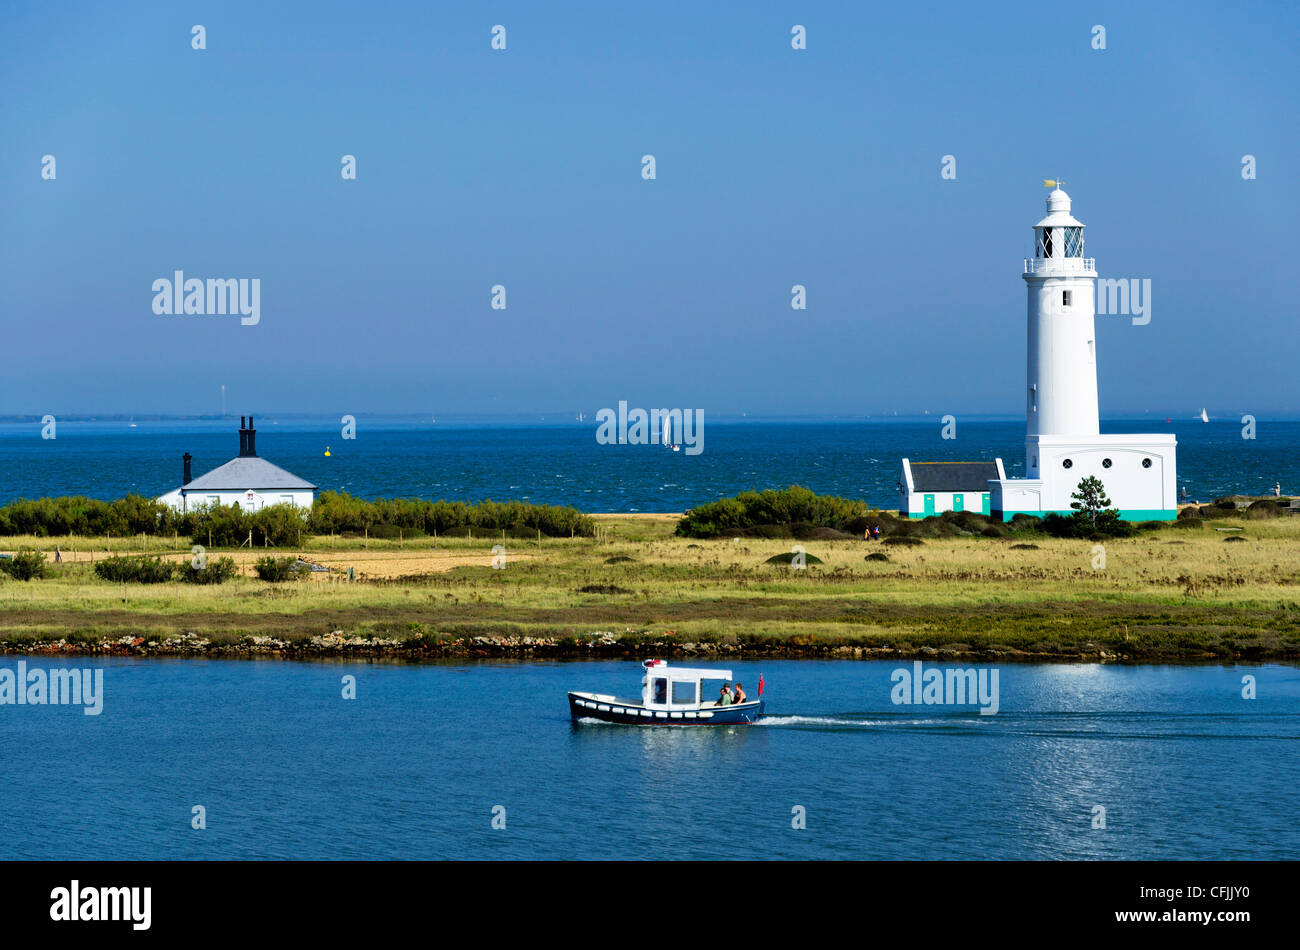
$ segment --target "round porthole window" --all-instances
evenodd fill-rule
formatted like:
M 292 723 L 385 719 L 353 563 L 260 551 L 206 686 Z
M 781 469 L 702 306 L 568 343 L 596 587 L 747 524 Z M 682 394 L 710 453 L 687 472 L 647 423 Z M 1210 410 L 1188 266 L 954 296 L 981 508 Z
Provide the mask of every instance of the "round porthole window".
M 1104 458 L 1102 461 L 1103 468 L 1109 469 L 1112 465 L 1112 460 L 1109 458 Z
M 1152 460 L 1149 458 L 1144 458 L 1142 462 L 1143 468 L 1150 468 L 1152 465 Z
M 1067 469 L 1071 468 L 1073 464 L 1072 460 L 1068 458 L 1065 458 L 1062 463 L 1063 467 Z

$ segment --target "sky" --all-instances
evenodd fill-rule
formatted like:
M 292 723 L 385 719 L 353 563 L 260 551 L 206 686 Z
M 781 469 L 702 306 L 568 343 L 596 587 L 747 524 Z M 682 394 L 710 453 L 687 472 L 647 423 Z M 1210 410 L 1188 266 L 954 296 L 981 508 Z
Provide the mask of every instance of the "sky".
M 1051 177 L 1063 178 L 1101 276 L 1151 281 L 1151 322 L 1097 317 L 1101 414 L 1300 413 L 1295 367 L 1300 9 L 1292 3 L 886 4 L 840 3 L 200 3 L 4 3 L 0 19 L 0 414 L 217 413 L 224 383 L 231 413 L 589 413 L 619 404 L 769 415 L 1023 412 L 1026 289 L 1020 276 Z M 155 314 L 153 283 L 179 269 L 188 277 L 259 279 L 261 318 Z M 793 285 L 806 287 L 807 310 L 791 309 Z M 356 179 L 342 178 L 343 155 L 355 155 Z M 506 49 L 492 49 L 493 26 L 505 26 Z M 806 28 L 806 49 L 792 49 L 793 26 Z M 205 28 L 206 49 L 192 49 L 194 24 Z M 643 155 L 655 156 L 655 179 L 643 178 Z M 495 285 L 505 287 L 505 309 L 492 309 Z M 1254 156 L 1256 178 L 1242 178 L 1245 155 Z

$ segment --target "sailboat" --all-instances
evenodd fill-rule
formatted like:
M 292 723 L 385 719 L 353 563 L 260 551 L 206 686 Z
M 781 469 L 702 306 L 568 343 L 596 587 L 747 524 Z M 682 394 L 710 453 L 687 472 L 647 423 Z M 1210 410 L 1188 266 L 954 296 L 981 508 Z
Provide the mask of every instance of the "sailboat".
M 1203 407 L 1200 413 L 1200 420 L 1204 423 L 1209 423 L 1209 418 L 1206 409 Z

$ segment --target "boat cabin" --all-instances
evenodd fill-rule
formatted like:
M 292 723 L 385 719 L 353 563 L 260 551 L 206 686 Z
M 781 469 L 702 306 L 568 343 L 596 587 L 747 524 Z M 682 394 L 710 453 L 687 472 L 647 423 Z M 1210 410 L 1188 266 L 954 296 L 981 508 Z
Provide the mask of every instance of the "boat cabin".
M 660 710 L 681 710 L 715 706 L 717 697 L 705 691 L 705 684 L 711 680 L 718 683 L 731 681 L 731 671 L 727 670 L 673 667 L 661 660 L 647 660 L 645 664 L 645 676 L 642 682 L 642 704 L 645 708 Z

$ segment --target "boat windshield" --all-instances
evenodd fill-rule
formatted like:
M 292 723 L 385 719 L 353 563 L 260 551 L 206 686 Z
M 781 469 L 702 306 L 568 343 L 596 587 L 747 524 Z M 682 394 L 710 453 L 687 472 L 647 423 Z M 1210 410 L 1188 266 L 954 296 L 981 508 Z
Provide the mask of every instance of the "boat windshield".
M 666 678 L 656 677 L 652 679 L 652 701 L 657 704 L 667 704 L 667 685 L 668 681 Z

